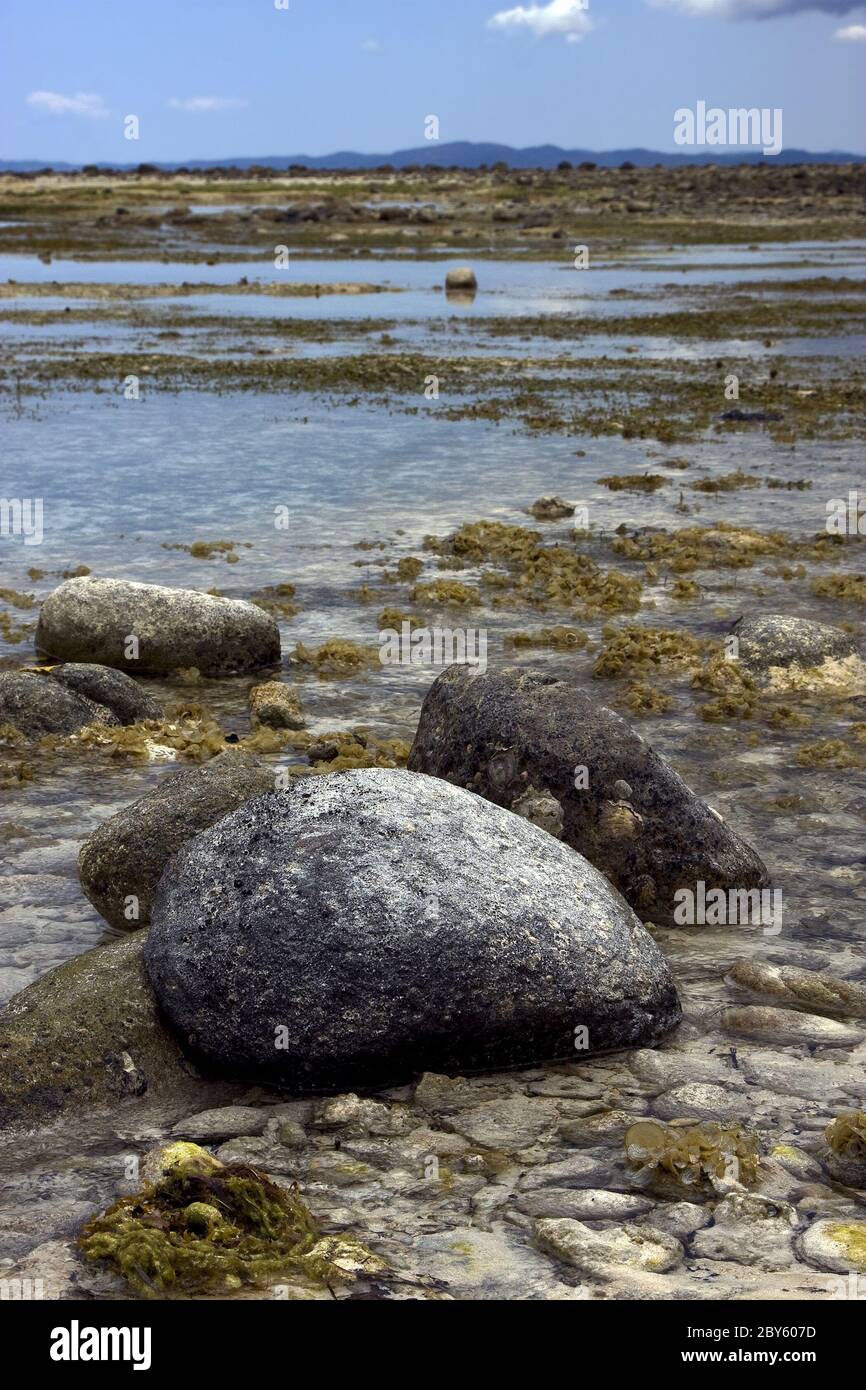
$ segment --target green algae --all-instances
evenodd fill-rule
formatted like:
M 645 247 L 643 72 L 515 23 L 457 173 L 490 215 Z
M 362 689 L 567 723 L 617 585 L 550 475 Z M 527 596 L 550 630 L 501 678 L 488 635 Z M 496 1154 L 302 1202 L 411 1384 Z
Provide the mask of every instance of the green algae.
M 506 634 L 506 644 L 519 649 L 544 647 L 556 650 L 580 650 L 588 645 L 588 635 L 582 630 L 562 625 L 556 625 L 529 632 L 515 632 Z
M 836 1154 L 850 1159 L 866 1160 L 866 1111 L 846 1111 L 839 1114 L 825 1129 L 825 1138 L 829 1147 Z
M 714 698 L 702 704 L 699 711 L 702 719 L 707 722 L 720 722 L 730 719 L 750 719 L 754 716 L 758 699 L 758 691 L 753 679 L 737 662 L 726 659 L 723 655 L 715 654 L 698 670 L 692 675 L 691 688 L 712 694 Z
M 660 670 L 675 670 L 693 666 L 708 647 L 707 641 L 680 630 L 655 628 L 632 624 L 616 627 L 609 624 L 602 629 L 603 649 L 594 664 L 593 673 L 596 677 L 617 678 L 626 675 L 642 675 Z
M 640 1121 L 630 1127 L 625 1136 L 625 1150 L 630 1164 L 640 1171 L 653 1170 L 685 1187 L 714 1188 L 720 1183 L 733 1181 L 747 1187 L 753 1186 L 758 1178 L 759 1149 L 757 1137 L 739 1126 L 710 1121 L 700 1124 L 670 1125 L 655 1121 Z
M 646 473 L 641 475 L 612 475 L 596 479 L 598 485 L 607 487 L 610 491 L 630 491 L 646 493 L 653 493 L 665 485 L 666 479 L 660 475 Z
M 324 1249 L 315 1223 L 296 1186 L 280 1187 L 263 1172 L 243 1164 L 223 1165 L 195 1145 L 181 1144 L 167 1166 L 136 1195 L 123 1197 L 86 1224 L 77 1242 L 86 1261 L 105 1262 L 125 1279 L 134 1295 L 146 1299 L 226 1296 L 245 1288 L 262 1288 L 283 1279 L 330 1285 L 347 1277 L 335 1260 L 339 1242 Z M 370 1256 L 380 1269 L 383 1263 Z
M 327 640 L 317 648 L 311 648 L 302 643 L 297 644 L 292 659 L 299 664 L 312 668 L 320 677 L 324 678 L 358 674 L 380 664 L 377 650 L 346 639 L 331 638 Z
M 415 585 L 411 592 L 412 602 L 451 606 L 476 606 L 480 600 L 477 591 L 456 580 L 442 578 Z

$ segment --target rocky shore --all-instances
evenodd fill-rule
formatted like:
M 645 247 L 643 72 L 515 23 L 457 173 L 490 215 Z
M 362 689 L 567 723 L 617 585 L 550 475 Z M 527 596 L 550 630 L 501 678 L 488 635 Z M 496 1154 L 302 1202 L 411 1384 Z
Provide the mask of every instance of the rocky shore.
M 531 666 L 479 672 L 453 665 L 428 690 L 409 757 L 376 760 L 370 741 L 308 735 L 297 691 L 274 680 L 252 687 L 250 747 L 231 747 L 211 729 L 198 766 L 161 772 L 154 788 L 93 830 L 80 849 L 80 887 L 120 938 L 74 958 L 15 996 L 0 1014 L 0 1164 L 10 1199 L 0 1218 L 2 1277 L 40 1280 L 49 1299 L 193 1296 L 539 1299 L 834 1299 L 850 1273 L 866 1274 L 866 992 L 860 975 L 818 969 L 796 935 L 780 939 L 759 912 L 774 866 L 683 782 L 673 765 L 593 692 Z M 203 628 L 194 652 L 183 647 L 186 618 L 207 595 L 82 579 L 68 581 L 42 606 L 39 645 L 76 660 L 0 674 L 0 722 L 23 742 L 136 738 L 153 758 L 171 726 L 117 642 L 160 614 L 176 625 L 174 653 L 216 671 L 265 671 L 280 659 L 261 608 Z M 780 679 L 823 698 L 836 689 L 839 663 L 856 686 L 859 648 L 843 630 L 758 612 L 733 627 L 741 661 L 757 689 Z M 759 915 L 732 931 L 729 917 L 682 921 L 677 904 L 699 889 L 758 904 Z M 289 780 L 261 752 L 307 746 L 311 765 Z M 701 975 L 680 945 L 687 934 L 713 964 Z M 217 1196 L 240 1181 L 246 1196 L 229 1209 Z

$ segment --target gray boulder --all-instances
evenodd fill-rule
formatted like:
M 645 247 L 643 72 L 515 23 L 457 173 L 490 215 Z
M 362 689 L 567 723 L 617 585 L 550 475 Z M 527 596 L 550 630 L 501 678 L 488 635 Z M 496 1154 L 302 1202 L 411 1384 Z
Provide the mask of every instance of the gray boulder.
M 124 726 L 142 721 L 161 719 L 163 712 L 161 705 L 152 697 L 129 675 L 109 667 L 87 663 L 65 663 L 51 669 L 51 676 L 63 686 L 110 710 Z
M 274 789 L 273 773 L 251 755 L 228 750 L 206 764 L 166 774 L 153 790 L 106 821 L 86 839 L 79 854 L 79 876 L 84 893 L 106 920 L 116 928 L 137 928 L 149 923 L 152 898 L 166 863 L 185 841 L 222 818 L 250 798 Z
M 289 791 L 256 798 L 185 845 L 166 868 L 154 900 L 145 960 L 159 1001 L 185 1042 L 223 1074 L 278 1083 L 298 1092 L 398 1084 L 425 1070 L 447 1072 L 524 1066 L 552 1057 L 579 1057 L 576 1029 L 586 1027 L 590 1051 L 655 1043 L 679 1021 L 680 1008 L 671 976 L 659 949 L 618 894 L 594 868 L 538 827 L 446 783 L 399 770 L 363 769 L 307 780 Z
M 688 788 L 676 772 L 619 716 L 589 694 L 556 677 L 513 668 L 481 674 L 457 664 L 443 671 L 426 694 L 408 768 L 440 777 L 508 808 L 519 804 L 529 786 L 556 799 L 562 807 L 562 839 L 603 872 L 644 919 L 669 919 L 673 912 L 675 891 L 703 881 L 708 889 L 768 887 L 768 872 L 757 854 Z
M 280 634 L 273 617 L 254 604 L 181 589 L 115 579 L 76 578 L 63 583 L 47 597 L 41 609 L 36 634 L 36 647 L 46 655 L 74 662 L 95 662 L 139 673 L 165 674 L 191 666 L 206 674 L 247 671 L 274 664 L 280 660 Z M 137 657 L 129 656 L 131 636 L 137 639 Z
M 116 715 L 102 705 L 54 680 L 48 672 L 13 671 L 0 673 L 0 725 L 9 724 L 30 739 L 49 734 L 71 735 L 87 725 L 98 723 L 116 726 L 121 722 Z
M 789 615 L 771 614 L 742 617 L 731 630 L 739 642 L 739 660 L 750 673 L 761 676 L 772 667 L 788 668 L 793 665 L 809 668 L 819 667 L 826 659 L 843 659 L 856 654 L 856 644 L 849 634 L 833 626 Z

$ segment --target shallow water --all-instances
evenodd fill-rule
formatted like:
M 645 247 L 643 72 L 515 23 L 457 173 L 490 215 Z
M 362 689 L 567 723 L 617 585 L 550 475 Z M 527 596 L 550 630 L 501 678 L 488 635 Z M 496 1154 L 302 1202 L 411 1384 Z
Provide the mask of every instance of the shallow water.
M 817 599 L 765 561 L 748 570 L 699 569 L 700 599 L 679 603 L 667 583 L 610 552 L 617 528 L 708 526 L 720 522 L 788 533 L 793 542 L 822 533 L 829 499 L 846 496 L 863 476 L 861 442 L 783 444 L 753 426 L 673 447 L 619 438 L 529 434 L 516 424 L 444 419 L 441 402 L 399 397 L 387 405 L 338 403 L 315 394 L 149 390 L 145 377 L 140 401 L 125 401 L 117 388 L 0 397 L 4 495 L 43 498 L 44 539 L 29 547 L 17 536 L 0 539 L 0 586 L 45 598 L 65 572 L 86 564 L 92 573 L 251 596 L 267 584 L 294 583 L 298 615 L 280 622 L 285 677 L 298 681 L 313 732 L 357 727 L 410 741 L 435 668 L 381 666 L 358 678 L 322 680 L 292 662 L 295 646 L 341 636 L 376 647 L 383 606 L 414 610 L 409 587 L 382 578 L 402 555 L 425 559 L 424 580 L 439 573 L 423 541 L 481 517 L 525 525 L 644 580 L 643 612 L 613 620 L 679 628 L 717 640 L 743 612 L 791 612 L 864 630 L 862 606 Z M 669 685 L 678 703 L 668 714 L 631 718 L 636 727 L 762 856 L 784 898 L 783 930 L 771 937 L 754 927 L 665 929 L 657 935 L 676 972 L 686 1018 L 673 1043 L 684 1062 L 736 1054 L 716 1015 L 729 998 L 722 976 L 732 960 L 751 955 L 866 980 L 866 774 L 800 766 L 796 753 L 817 738 L 850 738 L 851 719 L 866 720 L 866 700 L 793 699 L 813 720 L 807 729 L 772 730 L 757 722 L 702 723 L 686 676 Z M 812 359 L 814 371 L 862 349 L 863 337 L 792 339 L 767 348 L 758 342 L 605 338 L 603 315 L 642 311 L 644 301 L 610 296 L 612 288 L 672 305 L 700 286 L 775 277 L 859 273 L 866 258 L 866 243 L 669 249 L 595 269 L 576 287 L 562 263 L 479 262 L 481 290 L 471 305 L 452 305 L 436 289 L 448 264 L 384 259 L 292 263 L 298 281 L 367 280 L 403 288 L 402 294 L 275 299 L 262 296 L 193 295 L 138 304 L 165 314 L 178 306 L 210 315 L 397 320 L 396 344 L 452 353 L 559 358 L 565 343 L 477 336 L 460 320 L 487 315 L 583 312 L 599 316 L 599 331 L 567 346 L 569 358 L 640 355 L 687 362 L 722 356 L 742 362 L 743 374 L 766 372 L 774 354 Z M 0 1001 L 107 936 L 106 925 L 80 892 L 76 863 L 81 841 L 102 821 L 158 784 L 166 767 L 114 760 L 99 750 L 70 749 L 32 758 L 32 779 L 0 794 Z M 103 1122 L 72 1115 L 56 1135 L 14 1145 L 0 1258 L 75 1229 L 83 1218 L 118 1194 L 127 1148 L 144 1151 L 184 1110 L 147 1103 Z M 620 686 L 592 678 L 604 620 L 576 621 L 591 637 L 584 652 L 512 651 L 505 640 L 513 632 L 573 620 L 568 613 L 483 604 L 467 614 L 443 609 L 433 620 L 486 629 L 489 662 L 540 666 L 615 702 Z M 79 263 L 0 256 L 0 278 L 121 283 L 232 283 L 244 274 L 267 281 L 281 274 L 259 261 L 212 266 L 136 262 Z M 97 306 L 91 323 L 4 326 L 22 357 L 48 350 L 130 350 L 130 361 L 165 344 L 152 332 L 100 320 Z M 247 676 L 186 686 L 170 679 L 146 682 L 157 698 L 203 701 L 231 735 L 248 732 Z M 420 1216 L 395 1215 L 395 1198 L 375 1185 L 333 1198 L 315 1181 L 317 1207 L 340 1228 L 347 1205 L 387 1230 L 440 1229 L 413 1193 Z M 827 1121 L 826 1108 L 786 1096 L 759 1113 L 774 1140 L 809 1143 Z M 630 1074 L 628 1053 L 580 1065 L 580 1077 L 604 1077 L 605 1103 L 643 1114 L 652 1105 Z M 590 535 L 575 542 L 569 521 L 536 525 L 525 510 L 536 497 L 555 493 L 587 508 Z M 813 485 L 802 492 L 758 487 L 705 496 L 688 485 L 739 470 Z M 599 477 L 646 472 L 662 475 L 666 484 L 651 495 L 607 491 Z M 758 1075 L 774 1060 L 795 1060 L 808 1085 L 813 1050 L 766 1044 L 753 1052 Z M 183 332 L 180 351 L 244 352 L 216 327 Z M 225 538 L 236 542 L 239 561 L 202 560 L 166 546 Z M 310 355 L 371 349 L 361 338 L 291 346 L 292 353 Z M 25 665 L 36 657 L 31 635 L 17 645 L 0 636 L 0 659 Z M 19 297 L 6 306 L 62 309 L 64 300 Z M 274 526 L 274 508 L 289 508 L 288 532 Z M 34 623 L 36 610 L 12 609 L 15 622 Z M 678 1296 L 691 1296 L 700 1275 L 688 1275 Z M 724 1287 L 724 1262 L 714 1263 L 710 1277 Z M 836 567 L 858 568 L 854 546 Z M 472 566 L 455 576 L 472 585 L 479 575 Z M 195 1109 L 220 1102 L 204 1089 Z M 845 1100 L 857 1095 L 856 1064 Z M 265 329 L 255 347 L 276 346 Z M 850 1062 L 838 1048 L 826 1064 Z M 680 269 L 687 288 L 667 282 Z M 507 1258 L 524 1259 L 526 1241 Z

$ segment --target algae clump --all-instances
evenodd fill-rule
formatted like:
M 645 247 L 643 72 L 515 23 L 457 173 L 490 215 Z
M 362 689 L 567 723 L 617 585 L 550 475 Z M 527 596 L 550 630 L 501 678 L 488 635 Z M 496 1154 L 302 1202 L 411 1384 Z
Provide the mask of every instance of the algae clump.
M 710 1122 L 680 1126 L 651 1121 L 641 1121 L 629 1127 L 624 1140 L 628 1161 L 639 1170 L 657 1170 L 660 1174 L 685 1186 L 718 1188 L 722 1184 L 736 1183 L 745 1187 L 753 1186 L 758 1176 L 759 1147 L 756 1137 L 739 1126 Z
M 246 1287 L 262 1287 L 281 1279 L 307 1280 L 321 1285 L 351 1278 L 356 1271 L 380 1272 L 383 1262 L 355 1242 L 323 1241 L 296 1187 L 281 1188 L 260 1171 L 244 1164 L 223 1165 L 198 1145 L 179 1142 L 163 1152 L 153 1178 L 136 1195 L 123 1197 L 84 1226 L 78 1244 L 86 1260 L 105 1261 L 123 1276 L 136 1295 L 145 1299 L 225 1296 Z

